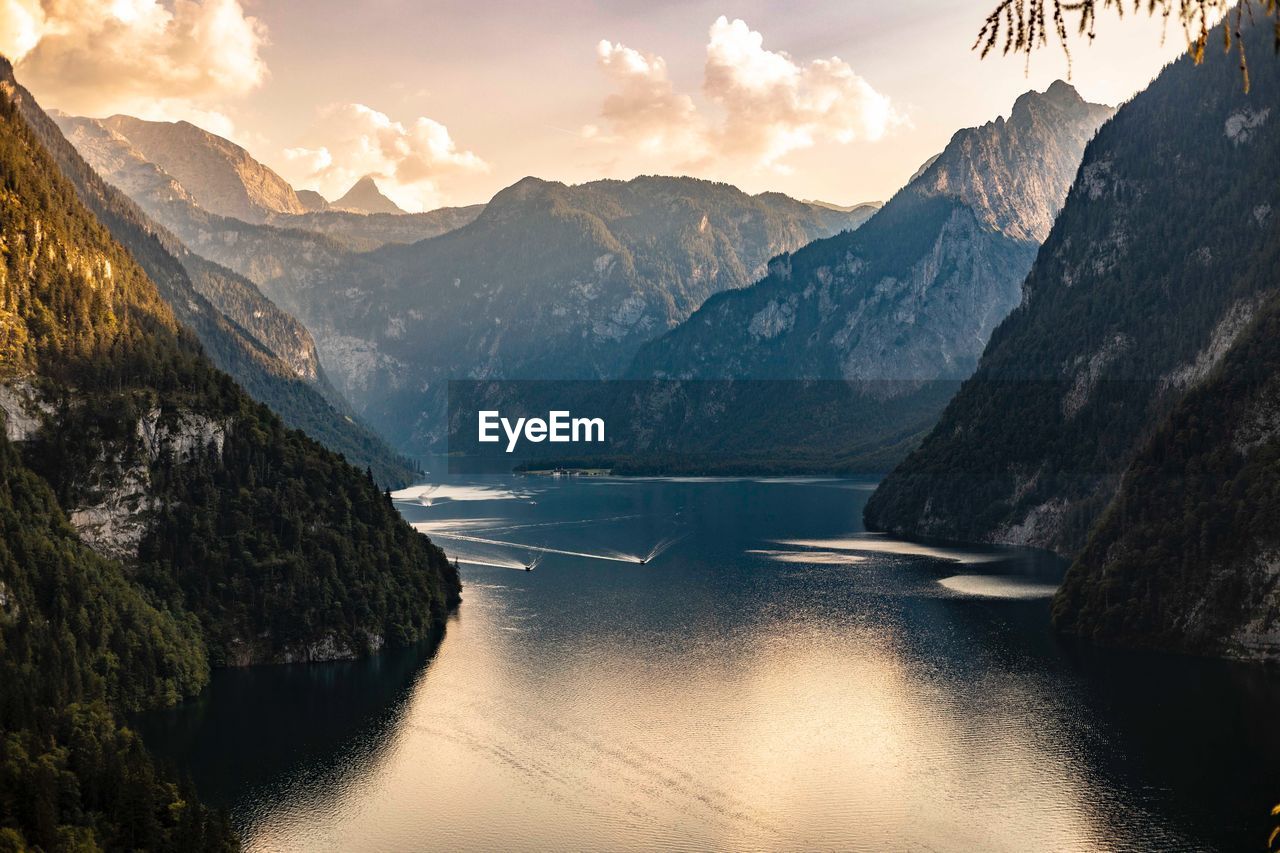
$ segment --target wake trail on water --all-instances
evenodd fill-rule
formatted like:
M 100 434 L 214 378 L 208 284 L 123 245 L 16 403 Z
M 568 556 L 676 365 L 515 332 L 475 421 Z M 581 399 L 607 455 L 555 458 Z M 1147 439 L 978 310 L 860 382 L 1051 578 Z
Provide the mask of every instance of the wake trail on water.
M 666 537 L 658 542 L 642 560 L 646 563 L 650 562 L 676 544 L 689 536 L 689 533 Z
M 645 517 L 641 514 L 630 514 L 596 518 L 589 518 L 574 520 L 555 521 L 506 525 L 499 525 L 483 528 L 489 532 L 503 532 L 516 530 L 551 527 L 579 526 L 584 525 L 635 519 Z
M 639 563 L 642 558 L 617 552 L 607 553 L 590 553 L 487 538 L 436 530 L 431 533 L 435 537 L 525 550 L 547 554 L 555 554 L 608 561 L 628 563 Z
M 522 571 L 526 570 L 526 566 L 515 560 L 496 561 L 498 560 L 483 560 L 464 557 L 454 557 L 455 561 L 460 564 L 514 570 Z M 536 560 L 535 563 L 531 563 L 529 568 L 536 566 Z

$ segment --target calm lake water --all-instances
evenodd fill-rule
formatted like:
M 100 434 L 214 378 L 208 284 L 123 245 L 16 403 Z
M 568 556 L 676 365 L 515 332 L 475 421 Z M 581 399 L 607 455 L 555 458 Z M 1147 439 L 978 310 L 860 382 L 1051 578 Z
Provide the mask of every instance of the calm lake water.
M 1087 653 L 1059 642 L 1048 628 L 1049 598 L 1063 568 L 1054 560 L 1015 550 L 923 548 L 862 533 L 860 512 L 874 484 L 850 479 L 641 480 L 474 477 L 406 489 L 400 508 L 463 562 L 464 602 L 438 643 L 361 662 L 219 671 L 198 701 L 138 721 L 146 739 L 160 754 L 191 773 L 204 797 L 229 809 L 250 850 L 755 849 L 933 850 L 1263 849 L 1270 806 L 1280 801 L 1280 674 L 1268 669 L 1160 656 Z

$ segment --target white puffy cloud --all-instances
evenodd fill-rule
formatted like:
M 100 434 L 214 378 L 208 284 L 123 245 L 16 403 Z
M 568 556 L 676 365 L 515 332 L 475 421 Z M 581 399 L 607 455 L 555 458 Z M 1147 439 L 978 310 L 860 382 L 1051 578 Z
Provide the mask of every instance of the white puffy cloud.
M 268 73 L 259 51 L 266 42 L 266 27 L 245 12 L 238 0 L 176 0 L 168 4 L 152 0 L 0 0 L 0 48 L 15 64 L 20 79 L 45 103 L 75 113 L 98 115 L 123 112 L 155 119 L 185 118 L 221 133 L 229 131 L 229 122 L 215 106 L 259 87 Z
M 301 145 L 286 149 L 279 171 L 298 186 L 313 188 L 330 198 L 339 197 L 363 175 L 373 175 L 382 191 L 405 210 L 415 211 L 439 206 L 443 200 L 440 182 L 451 175 L 488 171 L 488 166 L 477 154 L 458 148 L 446 126 L 430 118 L 420 117 L 408 124 L 395 121 L 385 114 L 363 104 L 348 103 L 332 105 L 321 110 L 319 119 L 304 137 Z
M 691 160 L 705 155 L 705 133 L 692 98 L 676 91 L 668 76 L 665 61 L 660 57 L 642 53 L 622 45 L 603 40 L 597 46 L 598 63 L 618 89 L 604 100 L 601 112 L 610 129 L 609 141 L 625 140 L 647 152 L 682 151 Z M 583 132 L 588 137 L 601 138 L 599 127 L 590 124 Z
M 765 49 L 762 35 L 740 20 L 731 21 L 722 15 L 710 27 L 704 68 L 703 95 L 716 109 L 714 115 L 702 113 L 689 95 L 679 93 L 668 78 L 664 59 L 603 40 L 598 47 L 598 63 L 617 87 L 602 107 L 605 130 L 590 125 L 582 130 L 585 137 L 706 164 L 729 159 L 756 167 L 786 171 L 786 155 L 825 140 L 844 144 L 856 140 L 879 140 L 901 120 L 888 97 L 878 92 L 840 58 L 821 59 L 802 65 L 785 53 Z

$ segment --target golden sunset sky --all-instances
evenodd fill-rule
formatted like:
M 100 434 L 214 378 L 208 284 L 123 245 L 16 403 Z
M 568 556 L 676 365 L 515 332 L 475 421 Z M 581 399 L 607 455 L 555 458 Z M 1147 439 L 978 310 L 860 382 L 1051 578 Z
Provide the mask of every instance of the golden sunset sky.
M 385 192 L 409 211 L 480 201 L 528 174 L 572 183 L 648 173 L 685 174 L 730 182 L 752 193 L 769 190 L 845 204 L 887 198 L 958 129 L 1006 114 L 1018 94 L 1067 76 L 1066 60 L 1056 48 L 1035 55 L 1026 74 L 1023 58 L 980 58 L 969 49 L 993 0 L 809 0 L 805 2 L 630 0 L 460 0 L 341 2 L 330 0 L 0 0 L 0 51 L 15 61 L 18 76 L 44 105 L 83 115 L 130 114 L 150 119 L 187 120 L 233 139 L 296 185 L 335 198 L 361 175 L 372 172 Z M 1137 92 L 1184 47 L 1180 30 L 1162 39 L 1162 24 L 1145 18 L 1103 19 L 1095 45 L 1076 44 L 1072 83 L 1091 101 L 1115 104 Z

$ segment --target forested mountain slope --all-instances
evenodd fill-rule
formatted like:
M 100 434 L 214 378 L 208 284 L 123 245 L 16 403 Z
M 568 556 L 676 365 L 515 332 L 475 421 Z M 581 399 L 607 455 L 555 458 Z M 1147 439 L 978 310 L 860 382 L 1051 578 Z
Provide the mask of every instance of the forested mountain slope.
M 1009 118 L 956 132 L 946 149 L 860 229 L 813 244 L 771 263 L 768 276 L 751 287 L 714 296 L 683 324 L 639 351 L 629 373 L 637 378 L 919 380 L 964 378 L 972 371 L 989 333 L 1020 300 L 1020 285 L 1070 186 L 1086 142 L 1112 110 L 1084 102 L 1072 88 L 1059 80 L 1044 93 L 1028 92 L 1015 102 Z
M 440 551 L 405 524 L 372 480 L 253 401 L 209 361 L 132 256 L 96 221 L 19 112 L 12 87 L 0 103 L 1 238 L 6 249 L 0 291 L 0 397 L 10 438 L 21 441 L 26 465 L 45 481 L 83 539 L 101 554 L 126 561 L 154 600 L 196 617 L 215 664 L 355 655 L 386 644 L 410 643 L 433 630 L 457 595 L 457 576 Z
M 179 319 L 195 331 L 216 365 L 232 374 L 255 398 L 266 403 L 292 426 L 304 430 L 360 467 L 371 468 L 381 483 L 401 484 L 415 477 L 415 467 L 390 449 L 380 438 L 356 419 L 322 373 L 311 336 L 299 322 L 266 299 L 251 281 L 190 253 L 175 236 L 152 222 L 132 201 L 93 172 L 26 91 L 14 79 L 7 62 L 0 69 L 0 86 L 16 100 L 23 114 L 64 173 L 72 182 L 81 198 L 143 266 Z M 157 169 L 126 150 L 101 146 L 119 155 L 131 174 L 158 193 L 184 198 L 183 189 Z
M 1280 296 L 1264 306 L 1204 382 L 1195 386 L 1145 445 L 1127 471 L 1119 491 L 1073 565 L 1055 603 L 1055 623 L 1063 630 L 1096 641 L 1250 658 L 1280 658 Z M 1280 270 L 1280 238 L 1256 259 L 1259 269 Z
M 201 806 L 190 789 L 181 788 L 156 770 L 136 735 L 121 725 L 121 713 L 168 705 L 200 689 L 209 678 L 204 645 L 195 620 L 156 604 L 128 578 L 120 563 L 100 557 L 82 544 L 66 520 L 46 481 L 30 472 L 6 437 L 0 434 L 0 685 L 0 848 L 58 850 L 123 849 L 213 851 L 233 849 L 234 840 L 225 822 Z
M 1266 61 L 1251 69 L 1252 92 L 1243 93 L 1234 60 L 1214 54 L 1199 68 L 1186 57 L 1172 64 L 1143 92 L 1125 105 L 1091 143 L 1069 198 L 1025 283 L 1025 300 L 992 337 L 976 374 L 953 400 L 929 438 L 880 488 L 867 505 L 867 522 L 878 529 L 964 540 L 1031 544 L 1077 555 L 1135 455 L 1188 389 L 1202 381 L 1267 299 L 1278 291 L 1274 251 L 1280 228 L 1280 63 Z M 1244 34 L 1249 47 L 1269 56 L 1271 34 L 1256 26 Z

